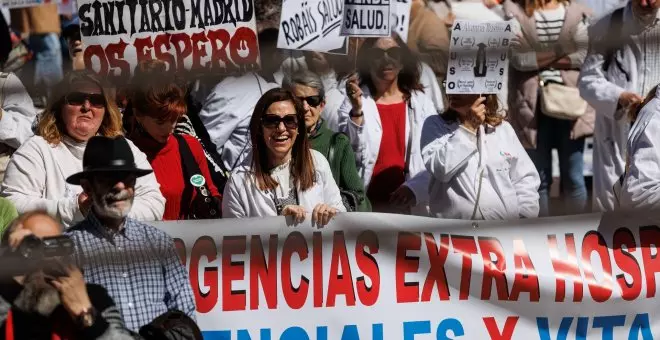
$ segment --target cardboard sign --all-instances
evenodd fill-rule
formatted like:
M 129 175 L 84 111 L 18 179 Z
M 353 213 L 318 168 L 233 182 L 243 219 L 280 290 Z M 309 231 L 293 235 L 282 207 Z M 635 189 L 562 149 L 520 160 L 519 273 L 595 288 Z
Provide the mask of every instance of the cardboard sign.
M 79 13 L 83 43 L 86 47 L 84 51 L 85 65 L 99 75 L 123 80 L 129 78 L 138 63 L 143 60 L 158 59 L 165 61 L 168 65 L 168 70 L 174 70 L 179 73 L 190 71 L 196 73 L 239 73 L 259 69 L 260 63 L 256 27 L 254 0 L 237 0 L 221 4 L 214 0 L 156 0 L 144 1 L 126 0 L 101 2 L 93 0 L 79 0 Z
M 407 40 L 410 22 L 410 13 L 412 0 L 396 0 L 392 3 L 393 5 L 392 12 L 390 22 L 392 26 L 392 31 L 396 33 L 403 41 L 407 43 Z
M 446 89 L 446 94 L 496 94 L 503 90 L 506 85 L 504 79 L 508 72 L 508 51 L 513 34 L 512 22 L 486 22 L 456 21 L 452 28 L 450 43 L 450 53 Z
M 390 22 L 391 10 L 390 0 L 345 0 L 344 5 L 344 11 L 343 22 L 341 26 L 341 36 L 372 37 L 385 36 L 389 36 L 391 32 Z
M 340 35 L 343 7 L 343 0 L 284 0 L 282 10 L 277 47 L 282 49 L 299 50 L 306 50 L 322 52 L 329 52 L 342 48 L 346 43 L 346 37 Z

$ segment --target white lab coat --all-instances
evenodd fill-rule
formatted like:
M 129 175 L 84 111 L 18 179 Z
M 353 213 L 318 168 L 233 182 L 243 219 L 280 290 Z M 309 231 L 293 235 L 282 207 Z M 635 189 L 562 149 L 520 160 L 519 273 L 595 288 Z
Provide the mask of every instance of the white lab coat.
M 639 72 L 637 60 L 643 60 L 640 50 L 627 44 L 615 53 L 615 58 L 621 66 L 619 69 L 616 62 L 612 61 L 606 75 L 603 69 L 604 56 L 592 47 L 583 64 L 578 85 L 581 96 L 596 110 L 596 117 L 594 133 L 593 168 L 593 208 L 597 211 L 613 211 L 616 206 L 616 201 L 613 191 L 613 187 L 616 182 L 625 171 L 625 147 L 630 126 L 624 109 L 618 109 L 618 99 L 623 92 L 628 91 L 637 92 L 638 76 Z M 590 44 L 603 43 L 598 37 L 604 39 L 613 38 L 604 36 L 602 32 L 608 32 L 612 15 L 608 15 L 590 27 Z M 624 23 L 633 21 L 630 4 L 624 14 Z M 621 68 L 629 75 L 631 79 L 626 79 L 625 74 Z
M 362 86 L 362 110 L 364 114 L 363 126 L 356 125 L 349 116 L 352 106 L 347 97 L 339 111 L 340 130 L 348 135 L 355 153 L 358 172 L 363 181 L 365 188 L 368 188 L 376 161 L 378 157 L 382 135 L 382 129 L 380 117 L 376 104 L 367 86 Z M 420 139 L 422 126 L 426 118 L 436 114 L 435 107 L 429 96 L 424 93 L 416 91 L 412 94 L 406 113 L 407 117 L 405 135 L 406 151 L 410 134 L 412 133 L 412 142 L 409 169 L 405 184 L 414 192 L 418 206 L 423 210 L 427 205 L 429 176 L 422 159 L 420 149 Z M 412 119 L 412 125 L 407 123 Z
M 629 157 L 629 168 L 624 178 L 619 202 L 622 209 L 656 209 L 660 208 L 660 105 L 659 90 L 654 97 L 641 111 L 631 130 L 627 145 L 627 150 Z
M 200 119 L 209 134 L 211 140 L 216 146 L 218 153 L 221 157 L 225 167 L 231 171 L 235 165 L 239 165 L 249 152 L 250 148 L 249 122 L 256 104 L 262 94 L 278 85 L 268 82 L 255 73 L 248 73 L 239 77 L 227 77 L 217 84 L 207 97 L 199 114 Z
M 28 139 L 33 136 L 32 126 L 37 114 L 31 98 L 18 77 L 11 72 L 4 81 L 1 97 L 2 117 L 0 120 L 0 143 L 7 145 L 13 149 L 17 149 Z
M 419 62 L 420 74 L 420 82 L 424 88 L 424 93 L 429 96 L 433 103 L 437 112 L 439 113 L 444 112 L 444 96 L 438 83 L 437 78 L 431 67 L 427 64 L 423 62 Z
M 538 188 L 541 182 L 536 168 L 521 144 L 511 125 L 507 121 L 496 127 L 488 127 L 486 134 L 483 124 L 478 136 L 455 122 L 448 122 L 438 115 L 426 119 L 422 134 L 422 157 L 428 170 L 432 176 L 430 188 L 430 215 L 440 218 L 461 219 L 471 219 L 476 205 L 477 209 L 474 219 L 512 219 L 537 217 L 539 212 L 539 199 Z M 479 195 L 479 177 L 483 170 L 481 191 Z
M 234 170 L 225 187 L 222 204 L 223 218 L 230 218 L 261 217 L 277 216 L 276 206 L 268 192 L 263 191 L 259 189 L 248 160 Z M 311 213 L 318 204 L 324 203 L 342 212 L 346 211 L 342 201 L 339 189 L 333 178 L 329 163 L 321 153 L 311 149 L 316 176 L 316 183 L 306 191 L 298 191 L 299 205 L 305 208 L 306 213 Z

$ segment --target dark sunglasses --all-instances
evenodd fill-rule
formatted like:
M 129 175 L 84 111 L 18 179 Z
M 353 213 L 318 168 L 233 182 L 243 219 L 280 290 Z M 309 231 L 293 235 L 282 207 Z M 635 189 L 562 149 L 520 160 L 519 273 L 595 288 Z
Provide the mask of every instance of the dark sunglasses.
M 371 48 L 369 52 L 370 57 L 373 59 L 378 60 L 383 59 L 386 55 L 390 58 L 398 61 L 401 60 L 402 56 L 402 48 L 400 47 L 393 47 L 386 50 L 381 49 L 377 48 Z
M 316 107 L 320 105 L 322 103 L 323 99 L 324 98 L 319 95 L 315 95 L 317 96 L 299 97 L 298 98 L 299 100 L 307 102 L 307 104 L 311 106 L 312 107 Z
M 80 106 L 84 105 L 85 101 L 89 101 L 91 106 L 97 108 L 101 108 L 105 107 L 106 103 L 105 98 L 102 94 L 92 94 L 80 92 L 72 92 L 65 95 L 65 100 L 67 104 L 75 106 Z
M 281 117 L 276 115 L 272 115 L 268 114 L 270 115 L 265 115 L 262 119 L 262 125 L 267 128 L 275 128 L 279 127 L 280 123 L 284 123 L 284 126 L 288 129 L 297 129 L 298 125 L 298 120 L 297 116 L 292 114 Z

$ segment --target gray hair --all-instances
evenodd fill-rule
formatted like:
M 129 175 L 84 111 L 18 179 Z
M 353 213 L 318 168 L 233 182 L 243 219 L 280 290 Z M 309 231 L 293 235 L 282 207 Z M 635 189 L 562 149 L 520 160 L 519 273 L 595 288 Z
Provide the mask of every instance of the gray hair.
M 293 89 L 294 85 L 300 85 L 307 86 L 314 89 L 318 90 L 319 94 L 322 98 L 325 98 L 325 92 L 322 80 L 318 75 L 308 70 L 299 70 L 293 74 L 289 77 L 285 77 L 283 83 L 283 88 L 291 90 Z

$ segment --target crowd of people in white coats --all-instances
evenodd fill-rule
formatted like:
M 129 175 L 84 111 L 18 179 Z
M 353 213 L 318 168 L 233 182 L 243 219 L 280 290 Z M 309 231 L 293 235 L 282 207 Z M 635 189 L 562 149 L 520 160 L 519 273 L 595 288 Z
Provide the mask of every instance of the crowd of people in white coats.
M 210 75 L 193 79 L 166 71 L 166 63 L 156 60 L 139 63 L 131 86 L 117 87 L 80 68 L 81 38 L 67 26 L 73 69 L 52 89 L 45 109 L 38 116 L 19 78 L 10 72 L 2 74 L 2 115 L 0 119 L 0 139 L 7 164 L 0 195 L 20 213 L 37 210 L 46 211 L 68 227 L 85 220 L 93 202 L 81 186 L 66 182 L 70 175 L 83 170 L 83 153 L 92 136 L 126 137 L 138 167 L 154 171 L 137 179 L 131 217 L 142 221 L 289 215 L 298 223 L 307 219 L 324 226 L 339 212 L 366 211 L 408 214 L 455 219 L 513 219 L 552 215 L 554 211 L 571 213 L 660 206 L 660 154 L 653 137 L 659 103 L 655 96 L 660 78 L 660 0 L 620 1 L 594 10 L 576 0 L 483 0 L 479 5 L 504 19 L 516 21 L 516 35 L 510 51 L 511 63 L 507 96 L 485 94 L 443 95 L 447 64 L 452 2 L 444 2 L 451 11 L 443 18 L 435 5 L 415 0 L 407 43 L 398 36 L 350 40 L 349 56 L 309 52 L 293 53 L 276 49 L 277 28 L 259 27 L 261 71 L 232 76 Z M 594 135 L 593 188 L 588 188 L 583 175 L 585 138 Z M 558 152 L 562 201 L 551 201 L 553 148 Z

